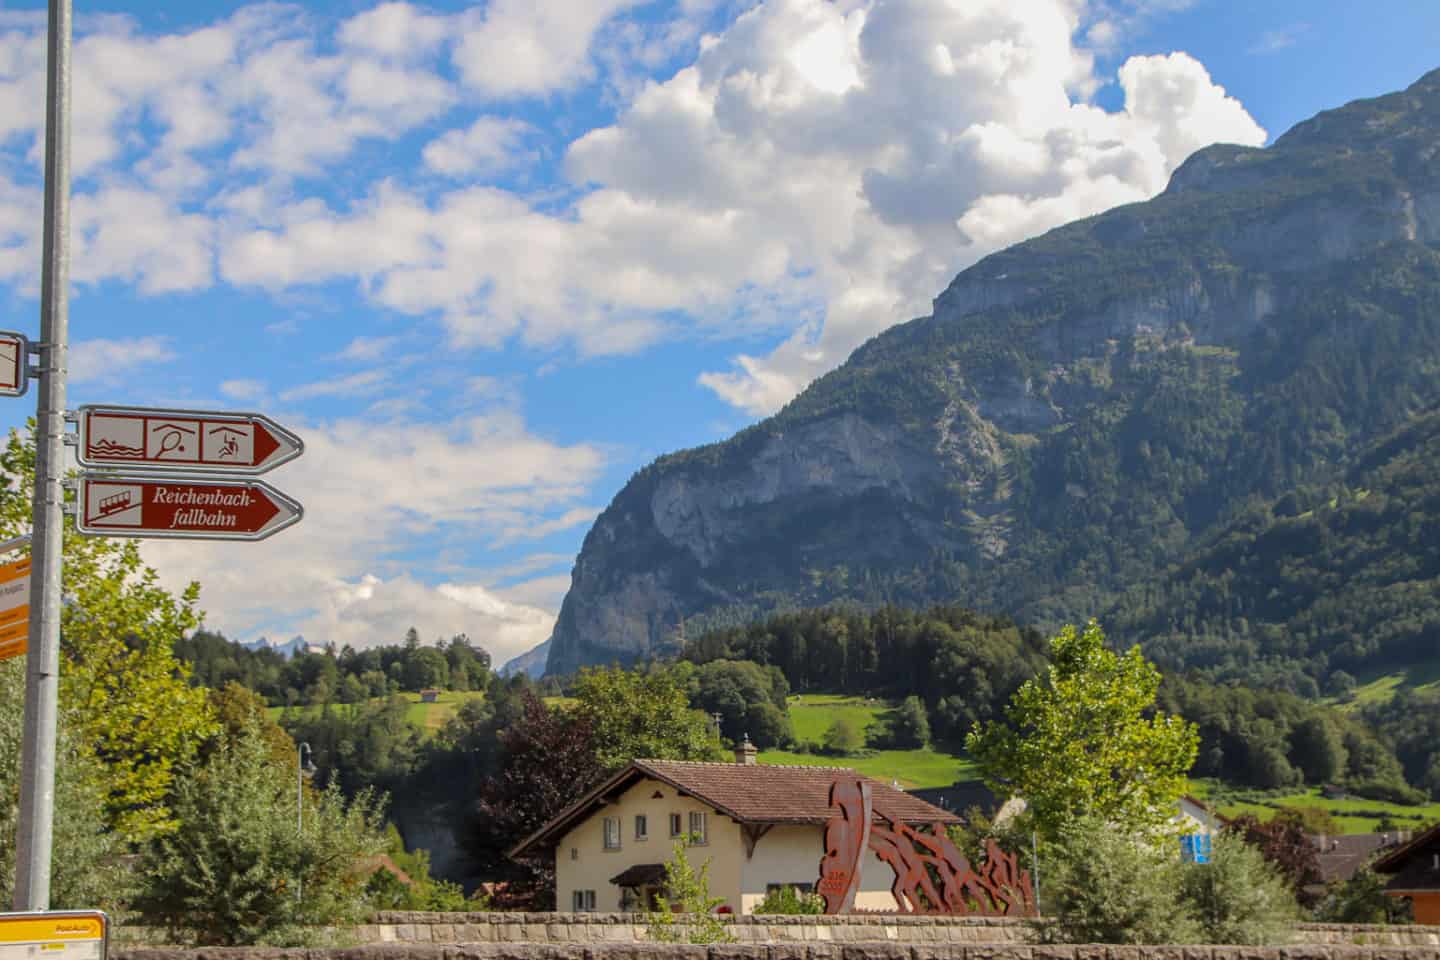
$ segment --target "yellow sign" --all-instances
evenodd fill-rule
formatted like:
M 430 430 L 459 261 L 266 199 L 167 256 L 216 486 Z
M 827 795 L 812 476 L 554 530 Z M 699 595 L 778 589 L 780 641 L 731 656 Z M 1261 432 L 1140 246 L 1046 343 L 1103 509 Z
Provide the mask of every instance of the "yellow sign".
M 29 604 L 31 560 L 27 557 L 18 561 L 0 565 L 0 660 L 26 654 L 28 647 Z
M 0 914 L 0 960 L 105 960 L 107 949 L 107 916 L 99 911 Z

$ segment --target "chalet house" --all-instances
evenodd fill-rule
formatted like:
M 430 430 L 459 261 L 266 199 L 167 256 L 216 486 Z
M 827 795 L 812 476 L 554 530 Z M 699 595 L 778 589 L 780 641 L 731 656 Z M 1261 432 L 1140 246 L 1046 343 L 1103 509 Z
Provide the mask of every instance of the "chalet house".
M 724 898 L 723 911 L 750 914 L 770 890 L 789 885 L 811 892 L 819 877 L 825 822 L 831 817 L 830 788 L 837 779 L 866 780 L 872 785 L 874 813 L 913 826 L 960 823 L 958 816 L 846 768 L 757 765 L 755 748 L 747 742 L 737 751 L 735 764 L 637 759 L 590 791 L 508 852 L 513 859 L 554 857 L 557 907 L 579 911 L 619 911 L 645 909 L 662 890 L 674 840 L 686 841 L 686 857 L 697 870 L 708 861 L 710 895 Z M 895 873 L 869 851 L 862 860 L 862 884 L 855 901 L 856 909 L 894 911 L 898 906 L 890 891 Z
M 1385 889 L 1388 895 L 1407 898 L 1412 901 L 1415 923 L 1440 925 L 1440 824 L 1420 833 L 1410 841 L 1382 857 L 1374 863 L 1373 868 L 1377 873 L 1391 876 Z

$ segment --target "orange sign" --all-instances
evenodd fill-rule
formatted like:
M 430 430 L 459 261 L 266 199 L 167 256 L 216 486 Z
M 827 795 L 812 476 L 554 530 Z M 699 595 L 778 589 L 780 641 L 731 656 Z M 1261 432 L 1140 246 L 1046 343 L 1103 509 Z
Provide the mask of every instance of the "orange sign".
M 40 957 L 49 960 L 105 960 L 107 943 L 107 919 L 104 913 L 97 911 L 0 914 L 0 960 L 35 960 Z
M 31 560 L 27 558 L 0 566 L 0 660 L 26 654 L 28 647 L 28 638 Z

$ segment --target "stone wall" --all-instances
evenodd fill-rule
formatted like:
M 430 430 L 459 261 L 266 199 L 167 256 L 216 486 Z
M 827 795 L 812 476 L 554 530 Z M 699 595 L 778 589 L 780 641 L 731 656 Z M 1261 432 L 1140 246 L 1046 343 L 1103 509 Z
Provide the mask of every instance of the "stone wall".
M 859 941 L 851 943 L 803 943 L 699 945 L 618 943 L 567 946 L 529 943 L 446 946 L 434 944 L 391 944 L 341 949 L 216 948 L 189 951 L 142 948 L 111 950 L 112 960 L 1440 960 L 1440 947 L 1357 946 L 1258 947 L 1057 945 L 1033 946 L 1014 944 L 902 944 L 889 941 Z
M 340 942 L 386 945 L 527 944 L 580 947 L 645 943 L 648 939 L 644 915 L 631 913 L 426 913 L 392 912 L 377 914 L 372 923 L 334 933 Z M 1025 920 L 996 917 L 946 917 L 876 914 L 835 916 L 792 916 L 758 915 L 723 918 L 739 944 L 840 944 L 884 942 L 912 945 L 1019 945 L 1028 942 L 1029 927 Z M 1440 927 L 1302 924 L 1297 929 L 1296 943 L 1310 945 L 1375 945 L 1431 948 L 1440 953 Z M 158 931 L 121 927 L 114 941 L 116 945 L 165 943 Z

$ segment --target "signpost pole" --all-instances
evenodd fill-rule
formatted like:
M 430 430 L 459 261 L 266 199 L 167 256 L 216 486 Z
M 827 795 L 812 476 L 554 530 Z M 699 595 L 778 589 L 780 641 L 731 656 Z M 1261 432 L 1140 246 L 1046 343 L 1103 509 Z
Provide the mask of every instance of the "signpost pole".
M 14 908 L 18 911 L 47 910 L 49 902 L 56 748 L 63 513 L 63 489 L 68 313 L 71 0 L 49 0 L 43 255 L 41 284 L 40 371 L 37 412 L 30 621 L 31 642 L 28 655 Z

